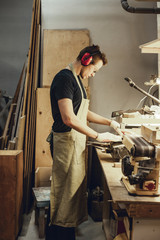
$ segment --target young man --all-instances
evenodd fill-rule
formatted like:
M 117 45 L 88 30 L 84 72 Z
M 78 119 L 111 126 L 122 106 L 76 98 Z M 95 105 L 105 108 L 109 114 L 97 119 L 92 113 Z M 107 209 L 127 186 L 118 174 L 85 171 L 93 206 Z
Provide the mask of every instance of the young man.
M 53 133 L 53 164 L 51 190 L 50 203 L 50 220 L 51 228 L 53 231 L 53 238 L 49 238 L 51 232 L 46 234 L 46 239 L 63 240 L 75 240 L 74 228 L 87 219 L 87 199 L 85 183 L 85 156 L 86 136 L 102 142 L 108 141 L 108 133 L 98 133 L 87 125 L 87 121 L 99 124 L 107 125 L 112 127 L 116 130 L 120 125 L 116 122 L 105 118 L 89 110 L 88 107 L 89 101 L 84 87 L 83 86 L 83 79 L 95 76 L 96 72 L 100 70 L 102 66 L 106 64 L 107 60 L 104 53 L 101 52 L 99 46 L 93 45 L 85 48 L 80 52 L 76 60 L 58 73 L 54 78 L 50 89 L 50 93 L 52 113 L 54 121 L 52 129 Z

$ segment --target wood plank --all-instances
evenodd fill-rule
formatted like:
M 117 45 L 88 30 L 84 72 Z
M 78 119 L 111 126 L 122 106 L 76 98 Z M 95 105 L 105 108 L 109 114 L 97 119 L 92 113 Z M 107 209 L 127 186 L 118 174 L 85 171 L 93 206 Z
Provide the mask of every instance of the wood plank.
M 46 187 L 51 185 L 52 168 L 53 167 L 38 167 L 35 172 L 35 187 Z
M 39 78 L 39 69 L 40 65 L 39 67 L 40 59 L 40 42 L 41 26 L 39 25 L 37 25 L 36 40 L 35 55 L 35 59 L 34 76 L 33 75 L 34 83 L 33 85 L 35 91 L 36 90 L 38 86 L 40 76 Z
M 28 212 L 31 206 L 32 188 L 33 184 L 33 180 L 32 176 L 33 172 L 33 164 L 35 147 L 35 131 L 36 111 L 36 103 L 35 88 L 37 88 L 36 83 L 37 81 L 36 76 L 38 79 L 38 66 L 37 62 L 39 59 L 39 55 L 36 56 L 36 51 L 40 51 L 39 50 L 36 46 L 40 40 L 40 28 L 38 24 L 37 26 L 37 22 L 38 6 L 39 0 L 36 0 L 35 5 L 35 12 L 34 19 L 33 32 L 32 45 L 32 49 L 30 65 L 30 82 L 28 90 L 29 92 L 28 96 L 27 117 L 27 121 L 26 121 L 29 132 L 27 130 L 27 134 L 25 140 L 26 143 L 25 148 L 25 159 L 26 165 L 25 163 L 26 169 L 26 186 L 27 190 L 26 203 L 26 211 Z M 36 35 L 39 33 L 39 36 Z
M 31 28 L 30 35 L 30 41 L 29 46 L 28 57 L 27 72 L 25 83 L 24 98 L 24 103 L 22 112 L 22 116 L 25 115 L 26 115 L 27 103 L 28 88 L 30 76 L 30 70 L 31 60 L 33 47 L 32 46 L 33 40 L 34 30 L 35 18 L 35 14 L 36 0 L 33 1 L 32 14 Z
M 42 1 L 38 0 L 37 7 L 38 11 L 37 12 L 37 25 L 40 25 L 41 23 L 41 2 Z
M 145 44 L 139 46 L 140 50 L 141 48 L 141 53 L 160 53 L 160 39 L 155 39 L 157 40 L 154 40 Z
M 25 82 L 26 71 L 27 65 L 26 66 L 27 61 L 26 59 L 26 62 L 24 64 L 21 75 L 19 82 L 19 89 L 17 99 L 18 100 L 14 103 L 18 104 L 16 106 L 15 115 L 14 124 L 12 128 L 11 139 L 12 141 L 13 139 L 16 135 L 17 127 L 18 127 L 21 114 L 22 107 L 23 101 L 24 86 Z
M 27 69 L 27 71 L 25 80 L 24 93 L 24 99 L 23 103 L 22 116 L 26 115 L 27 104 L 28 90 L 29 81 L 30 75 L 28 71 Z M 28 61 L 29 63 L 29 58 Z
M 48 88 L 38 88 L 37 91 L 37 108 L 36 127 L 36 142 L 35 161 L 35 168 L 40 167 L 50 167 L 52 164 L 52 157 L 51 157 L 49 144 L 46 140 L 51 130 L 53 122 L 52 113 L 51 115 L 50 98 L 50 89 Z
M 32 188 L 31 186 L 32 178 L 33 156 L 34 152 L 34 141 L 33 143 L 34 135 L 33 122 L 35 121 L 33 113 L 34 105 L 35 104 L 34 100 L 34 96 L 33 79 L 34 64 L 35 58 L 35 50 L 37 19 L 37 6 L 38 0 L 35 0 L 33 4 L 32 21 L 31 27 L 30 42 L 30 47 L 28 57 L 29 61 L 28 62 L 27 72 L 26 83 L 25 88 L 24 103 L 22 114 L 27 116 L 26 117 L 26 125 L 24 143 L 24 187 L 26 191 L 24 193 L 24 206 L 25 212 L 28 212 L 30 207 L 31 202 Z
M 14 118 L 13 120 L 14 116 L 13 115 L 14 113 L 16 108 L 16 104 L 14 103 L 12 104 L 11 105 L 7 119 L 6 124 L 4 129 L 3 134 L 2 136 L 4 140 L 3 143 L 2 149 L 6 148 L 7 149 L 8 140 L 10 140 L 11 128 Z
M 136 126 L 141 126 L 143 124 L 156 124 L 156 125 L 160 124 L 160 123 L 159 119 L 153 118 L 152 119 L 148 117 L 149 118 L 145 117 L 147 118 L 142 118 L 140 115 L 138 118 L 138 116 L 135 118 L 124 118 L 121 116 L 119 117 L 117 117 L 117 121 L 121 124 L 125 124 L 127 127 L 127 125 Z
M 137 204 L 133 203 L 135 204 L 130 204 L 126 205 L 126 209 L 129 217 L 144 218 L 160 218 L 160 204 L 156 205 L 158 204 L 153 204 L 149 203 L 147 204 L 140 203 L 142 204 L 138 203 Z
M 25 63 L 24 63 L 21 73 L 19 81 L 14 95 L 12 103 L 17 103 L 17 102 L 19 96 L 19 92 L 20 90 L 23 77 L 25 67 Z
M 27 184 L 28 191 L 27 198 L 27 210 L 29 210 L 31 205 L 32 190 L 33 184 L 33 180 L 32 176 L 34 169 L 33 170 L 33 165 L 35 146 L 35 133 L 36 113 L 36 93 L 35 91 L 37 87 L 39 68 L 38 70 L 39 62 L 39 54 L 36 52 L 40 50 L 36 47 L 39 46 L 40 36 L 40 27 L 37 23 L 38 7 L 39 0 L 36 0 L 35 13 L 35 22 L 34 27 L 33 42 L 33 46 L 34 51 L 32 55 L 31 66 L 30 70 L 31 76 L 31 81 L 32 83 L 31 88 L 30 105 L 30 109 L 29 128 L 30 130 L 28 134 L 28 141 L 29 143 L 27 147 L 27 157 L 28 161 L 27 168 L 28 175 Z
M 24 133 L 25 127 L 26 116 L 22 116 L 20 119 L 19 131 L 18 132 L 18 141 L 16 149 L 17 147 L 17 150 L 23 150 L 24 137 Z
M 20 151 L 20 154 L 18 154 L 16 164 L 16 171 L 17 175 L 16 180 L 16 211 L 15 221 L 17 222 L 16 233 L 18 234 L 20 229 L 22 226 L 22 222 L 23 206 L 23 151 Z
M 43 72 L 42 87 L 46 87 L 50 86 L 53 79 L 53 78 L 57 72 L 64 68 L 71 62 L 75 60 L 79 53 L 83 48 L 89 45 L 90 41 L 89 35 L 89 31 L 87 30 L 44 30 L 43 35 Z M 84 81 L 84 86 L 88 86 L 88 80 Z
M 160 128 L 156 126 L 141 126 L 141 135 L 149 142 L 155 144 L 160 144 Z
M 7 149 L 10 150 L 15 150 L 15 145 L 16 145 L 14 140 L 9 140 L 8 147 Z
M 4 139 L 1 135 L 0 140 L 0 150 L 3 150 L 4 140 Z

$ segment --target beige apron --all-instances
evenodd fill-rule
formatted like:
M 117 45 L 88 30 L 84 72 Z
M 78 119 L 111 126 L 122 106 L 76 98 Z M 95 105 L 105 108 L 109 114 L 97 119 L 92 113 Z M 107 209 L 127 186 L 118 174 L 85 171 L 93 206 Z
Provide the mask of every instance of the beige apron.
M 57 225 L 65 227 L 75 227 L 84 221 L 86 221 L 88 217 L 87 205 L 86 182 L 85 156 L 86 136 L 73 129 L 69 132 L 59 133 L 53 132 L 53 144 L 54 148 L 53 153 L 53 166 L 52 170 L 51 193 L 50 197 L 51 209 L 51 223 Z M 71 69 L 80 88 L 82 96 L 82 101 L 78 111 L 77 116 L 83 123 L 87 124 L 87 116 L 89 101 L 88 99 L 84 99 L 82 89 L 78 80 L 77 76 L 74 71 L 72 65 L 70 65 Z

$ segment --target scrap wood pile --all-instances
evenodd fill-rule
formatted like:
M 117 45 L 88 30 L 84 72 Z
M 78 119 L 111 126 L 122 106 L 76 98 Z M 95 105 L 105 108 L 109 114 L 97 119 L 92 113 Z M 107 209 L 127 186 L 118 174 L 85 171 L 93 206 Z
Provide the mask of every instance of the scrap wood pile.
M 30 209 L 30 204 L 32 191 L 33 177 L 33 173 L 35 147 L 35 137 L 36 115 L 36 90 L 38 86 L 39 80 L 39 61 L 40 39 L 40 30 L 41 26 L 40 11 L 40 0 L 34 0 L 33 5 L 32 13 L 32 17 L 29 48 L 28 55 L 23 67 L 19 81 L 17 87 L 9 112 L 8 116 L 3 133 L 3 134 L 0 138 L 0 150 L 23 150 L 23 195 L 24 211 L 26 212 Z

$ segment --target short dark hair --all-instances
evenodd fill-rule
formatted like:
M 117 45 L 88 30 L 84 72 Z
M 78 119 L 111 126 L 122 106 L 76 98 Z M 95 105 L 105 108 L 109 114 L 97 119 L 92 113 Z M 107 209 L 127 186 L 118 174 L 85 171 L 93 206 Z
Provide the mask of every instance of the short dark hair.
M 108 62 L 105 54 L 100 51 L 100 47 L 98 45 L 94 45 L 94 43 L 92 46 L 88 46 L 81 50 L 77 58 L 78 61 L 80 61 L 85 53 L 90 53 L 93 59 L 91 62 L 91 64 L 95 64 L 98 60 L 102 60 L 103 64 L 104 65 L 108 63 L 106 62 Z

